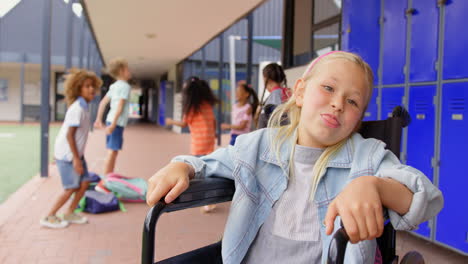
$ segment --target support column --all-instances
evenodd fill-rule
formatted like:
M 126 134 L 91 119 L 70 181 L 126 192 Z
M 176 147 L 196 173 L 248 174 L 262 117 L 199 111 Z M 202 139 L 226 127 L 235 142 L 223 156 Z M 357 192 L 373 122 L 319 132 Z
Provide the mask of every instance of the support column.
M 41 161 L 40 165 L 41 169 L 41 177 L 48 177 L 48 157 L 49 151 L 48 147 L 49 141 L 49 128 L 50 110 L 49 103 L 51 64 L 51 23 L 52 11 L 51 0 L 44 0 L 43 9 L 42 41 L 41 66 L 41 111 L 40 115 L 41 123 L 41 135 L 40 133 L 41 144 L 40 153 Z

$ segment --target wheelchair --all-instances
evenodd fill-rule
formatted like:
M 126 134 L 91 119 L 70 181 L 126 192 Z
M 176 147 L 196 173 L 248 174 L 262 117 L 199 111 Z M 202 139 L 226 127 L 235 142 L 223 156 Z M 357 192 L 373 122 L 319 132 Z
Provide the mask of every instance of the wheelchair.
M 206 205 L 231 201 L 235 191 L 234 181 L 228 179 L 222 178 L 211 177 L 207 179 L 196 179 L 191 181 L 189 188 L 170 204 L 166 204 L 163 199 L 152 208 L 148 212 L 144 222 L 142 248 L 141 264 L 179 264 L 184 263 L 222 264 L 221 251 L 221 241 L 208 246 L 178 255 L 158 262 L 154 262 L 155 253 L 154 249 L 156 226 L 158 218 L 162 214 Z M 410 118 L 408 112 L 403 108 L 397 105 L 392 113 L 392 117 L 385 120 L 375 121 L 367 121 L 362 123 L 359 133 L 365 138 L 371 137 L 381 140 L 386 143 L 386 148 L 390 150 L 399 158 L 400 152 L 400 145 L 402 128 L 406 127 L 410 122 Z M 381 258 L 383 264 L 398 264 L 399 257 L 396 254 L 396 232 L 389 221 L 387 221 L 382 236 L 377 238 L 377 242 Z M 343 226 L 333 234 L 333 238 L 328 251 L 327 263 L 343 263 L 346 247 L 349 239 Z M 424 263 L 422 256 L 417 252 L 413 251 L 406 254 L 400 263 L 404 264 L 413 263 L 417 264 Z

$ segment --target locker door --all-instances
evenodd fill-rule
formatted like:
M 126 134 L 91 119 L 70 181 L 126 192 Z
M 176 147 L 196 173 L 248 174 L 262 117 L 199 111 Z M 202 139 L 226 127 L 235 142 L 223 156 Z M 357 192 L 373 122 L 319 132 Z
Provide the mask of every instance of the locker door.
M 342 24 L 341 49 L 358 53 L 370 66 L 374 73 L 378 73 L 379 61 L 379 52 L 380 30 L 379 19 L 381 11 L 380 1 L 356 0 L 343 0 Z M 375 74 L 374 80 L 374 84 L 378 84 L 379 80 L 377 74 Z
M 407 164 L 416 168 L 424 173 L 433 182 L 433 169 L 431 163 L 431 159 L 434 155 L 434 129 L 435 109 L 433 103 L 433 98 L 436 93 L 436 86 L 415 86 L 410 88 L 409 103 L 409 111 L 411 118 L 411 122 L 408 128 L 407 153 Z M 427 221 L 420 225 L 416 232 L 423 236 L 430 237 L 430 229 Z
M 385 118 L 391 117 L 392 112 L 395 107 L 398 106 L 402 105 L 402 98 L 404 95 L 404 88 L 402 87 L 397 87 L 395 88 L 383 88 L 382 91 L 382 119 L 387 119 Z
M 372 97 L 364 114 L 364 121 L 375 120 L 377 120 L 377 114 L 378 110 L 377 106 L 376 99 L 378 95 L 378 89 L 376 88 L 374 88 L 372 93 Z
M 413 0 L 413 8 L 416 10 L 412 17 L 411 47 L 410 52 L 411 59 L 410 74 L 410 82 L 435 81 L 437 78 L 437 72 L 435 68 L 435 64 L 437 60 L 439 13 L 436 1 L 427 2 L 427 0 Z
M 466 62 L 466 58 L 468 58 L 468 37 L 466 25 L 468 5 L 468 1 L 458 0 L 452 0 L 446 5 L 445 22 L 444 56 L 444 64 L 443 75 L 444 79 L 467 78 L 468 76 L 468 65 Z
M 407 0 L 402 1 L 385 1 L 384 20 L 384 39 L 383 76 L 382 78 L 383 84 L 399 84 L 404 83 L 405 78 L 403 69 L 405 64 L 406 28 L 406 22 L 405 11 L 407 7 Z
M 468 83 L 452 83 L 443 85 L 442 96 L 442 112 L 441 145 L 440 172 L 439 187 L 444 196 L 444 207 L 438 217 L 436 239 L 441 242 L 455 248 L 468 253 L 468 243 L 467 239 L 468 225 L 468 173 L 466 167 L 468 160 L 467 156 L 468 144 Z

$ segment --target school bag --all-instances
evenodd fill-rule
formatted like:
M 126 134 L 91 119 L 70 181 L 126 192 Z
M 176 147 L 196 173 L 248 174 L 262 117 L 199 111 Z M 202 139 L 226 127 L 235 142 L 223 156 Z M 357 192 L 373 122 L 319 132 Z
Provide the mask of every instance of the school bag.
M 87 190 L 84 195 L 81 199 L 75 212 L 87 212 L 91 213 L 96 214 L 120 210 L 125 212 L 126 211 L 123 205 L 117 198 L 113 193 L 106 194 L 91 190 Z
M 101 177 L 97 174 L 93 172 L 89 171 L 91 172 L 88 172 L 89 176 L 89 185 L 87 189 L 88 190 L 95 190 L 95 186 L 98 184 L 101 179 Z
M 145 202 L 147 189 L 147 184 L 146 180 L 139 178 L 131 178 L 127 177 L 114 173 L 109 173 L 105 182 L 105 187 L 115 194 L 121 201 L 130 202 Z

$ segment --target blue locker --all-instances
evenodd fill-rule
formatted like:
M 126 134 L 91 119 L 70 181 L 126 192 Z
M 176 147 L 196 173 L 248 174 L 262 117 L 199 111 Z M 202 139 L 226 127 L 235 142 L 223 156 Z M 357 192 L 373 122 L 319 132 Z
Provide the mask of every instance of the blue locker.
M 452 0 L 446 5 L 445 22 L 444 56 L 443 79 L 468 78 L 468 63 L 466 63 L 466 58 L 468 58 L 468 36 L 466 29 L 466 22 L 468 6 L 468 1 L 458 0 Z
M 384 18 L 384 36 L 383 76 L 382 78 L 383 84 L 399 84 L 404 83 L 405 79 L 404 71 L 406 48 L 406 20 L 405 11 L 407 8 L 407 0 L 402 1 L 385 1 Z
M 438 39 L 439 13 L 436 1 L 429 2 L 426 0 L 413 0 L 413 7 L 416 10 L 412 17 L 411 28 L 412 28 L 411 39 L 411 44 L 410 54 L 411 58 L 410 73 L 410 82 L 436 81 L 437 77 L 437 72 L 435 66 L 437 59 Z
M 359 54 L 370 66 L 375 74 L 374 83 L 377 85 L 379 81 L 378 78 L 377 73 L 379 65 L 379 50 L 380 28 L 379 22 L 380 12 L 380 1 L 356 0 L 343 0 L 342 16 L 341 49 Z
M 376 99 L 378 95 L 378 89 L 376 88 L 374 88 L 372 94 L 371 100 L 370 100 L 365 113 L 364 112 L 364 116 L 363 120 L 366 121 L 373 120 L 377 120 L 378 108 L 376 101 Z
M 467 239 L 468 227 L 468 180 L 466 166 L 467 162 L 468 138 L 468 83 L 452 83 L 443 85 L 442 94 L 442 108 L 440 173 L 439 187 L 444 196 L 444 207 L 438 217 L 436 239 L 441 242 L 455 248 L 468 253 L 468 243 Z
M 407 164 L 416 168 L 424 173 L 433 182 L 433 169 L 431 164 L 431 160 L 434 155 L 434 140 L 435 108 L 433 103 L 433 99 L 436 94 L 436 86 L 416 86 L 410 87 L 409 96 L 409 111 L 411 118 L 411 122 L 408 128 L 407 153 Z M 427 222 L 420 225 L 416 232 L 421 235 L 429 237 L 431 231 Z
M 158 118 L 160 127 L 161 126 L 165 126 L 165 118 L 169 116 L 166 115 L 166 87 L 167 81 L 164 81 L 160 83 L 159 100 L 159 113 Z
M 401 106 L 402 104 L 402 98 L 404 95 L 404 88 L 402 87 L 397 87 L 393 88 L 383 88 L 382 91 L 382 119 L 385 119 L 392 116 L 391 115 L 393 110 L 396 106 Z

